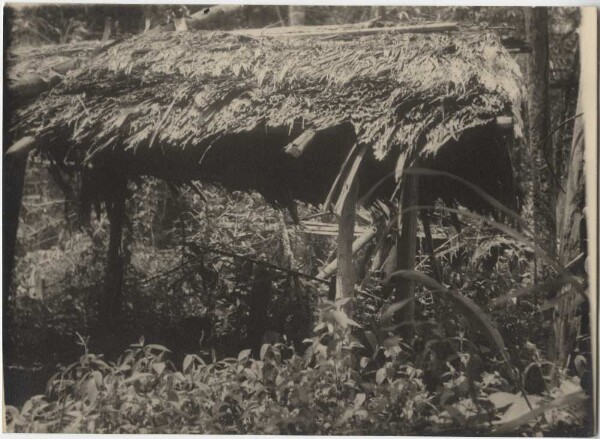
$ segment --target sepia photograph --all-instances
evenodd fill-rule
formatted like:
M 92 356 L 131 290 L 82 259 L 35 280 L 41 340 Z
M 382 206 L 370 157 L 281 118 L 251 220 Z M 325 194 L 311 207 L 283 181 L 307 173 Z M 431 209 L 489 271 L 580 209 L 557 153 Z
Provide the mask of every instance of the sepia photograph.
M 2 430 L 6 433 L 42 433 L 588 437 L 597 434 L 597 10 L 579 7 L 385 6 L 216 4 L 6 3 L 3 8 L 2 313 Z

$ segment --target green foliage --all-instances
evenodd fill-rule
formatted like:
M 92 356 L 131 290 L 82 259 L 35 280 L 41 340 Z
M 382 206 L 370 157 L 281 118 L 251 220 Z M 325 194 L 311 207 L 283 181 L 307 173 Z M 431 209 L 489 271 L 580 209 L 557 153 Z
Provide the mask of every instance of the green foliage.
M 128 349 L 113 363 L 87 351 L 87 341 L 79 337 L 85 351 L 78 361 L 62 369 L 49 381 L 46 395 L 38 395 L 26 402 L 20 410 L 14 407 L 7 407 L 7 425 L 10 432 L 144 433 L 360 434 L 415 434 L 489 431 L 490 422 L 505 433 L 525 426 L 526 431 L 542 431 L 559 422 L 571 424 L 580 420 L 577 414 L 560 404 L 566 401 L 577 406 L 585 401 L 573 380 L 544 397 L 524 397 L 506 391 L 511 387 L 497 374 L 473 372 L 474 353 L 459 352 L 457 368 L 450 364 L 441 378 L 445 384 L 440 390 L 428 392 L 423 371 L 415 367 L 405 346 L 396 339 L 386 341 L 384 359 L 374 369 L 371 358 L 358 358 L 357 352 L 363 347 L 353 338 L 351 328 L 357 325 L 342 312 L 343 302 L 325 304 L 321 310 L 321 321 L 315 328 L 315 335 L 306 341 L 308 348 L 302 356 L 283 344 L 264 344 L 258 359 L 250 358 L 250 350 L 243 350 L 234 358 L 215 359 L 208 363 L 196 355 L 187 355 L 180 366 L 169 361 L 169 350 L 161 345 L 145 344 L 143 339 Z M 546 411 L 552 411 L 553 415 L 529 430 L 528 423 Z M 522 418 L 525 403 L 540 407 L 547 401 L 551 403 Z

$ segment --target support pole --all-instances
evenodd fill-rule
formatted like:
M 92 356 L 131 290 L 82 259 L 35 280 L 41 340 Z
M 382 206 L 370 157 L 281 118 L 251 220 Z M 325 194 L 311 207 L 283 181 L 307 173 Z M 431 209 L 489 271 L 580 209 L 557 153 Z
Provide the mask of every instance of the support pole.
M 8 149 L 4 157 L 4 169 L 3 176 L 4 188 L 3 193 L 4 197 L 3 212 L 4 227 L 3 228 L 4 247 L 3 286 L 3 295 L 5 310 L 9 290 L 14 262 L 14 256 L 16 245 L 18 227 L 22 198 L 26 165 L 30 151 L 34 148 L 36 143 L 34 137 L 26 137 L 21 139 Z
M 9 310 L 8 302 L 13 269 L 21 204 L 27 160 L 30 152 L 35 146 L 36 142 L 33 137 L 26 137 L 21 139 L 8 149 L 4 156 L 3 169 L 3 219 L 4 223 L 3 230 L 3 290 L 2 294 L 3 342 L 4 365 L 10 364 L 12 358 L 9 333 L 12 329 L 12 316 Z
M 435 251 L 432 237 L 431 228 L 431 220 L 429 212 L 423 211 L 421 215 L 425 237 L 426 245 L 426 250 L 430 257 L 432 262 L 432 267 L 435 279 L 439 282 L 443 284 L 443 277 L 442 270 L 437 259 L 435 255 Z
M 121 323 L 122 307 L 122 294 L 125 269 L 125 253 L 123 243 L 123 229 L 126 215 L 127 179 L 125 175 L 120 176 L 114 183 L 113 196 L 110 204 L 107 208 L 110 224 L 110 232 L 104 291 L 100 304 L 99 315 L 100 319 L 99 323 L 101 336 L 108 337 L 116 331 Z M 104 339 L 103 344 L 110 349 L 110 339 Z
M 355 215 L 358 191 L 358 182 L 355 178 L 351 183 L 348 193 L 343 203 L 341 213 L 339 219 L 337 261 L 338 259 L 338 272 L 336 288 L 336 299 L 340 299 L 348 297 L 352 298 L 354 290 L 355 275 L 354 271 L 352 246 L 353 244 L 355 221 Z M 350 317 L 352 311 L 351 307 L 347 307 L 346 311 Z
M 403 269 L 414 270 L 415 266 L 415 262 L 417 238 L 417 211 L 413 210 L 399 216 L 401 223 L 399 226 L 400 234 L 397 247 L 397 260 L 398 268 Z M 412 299 L 398 313 L 398 318 L 402 325 L 400 328 L 400 334 L 407 342 L 413 339 L 414 331 L 415 296 L 413 283 L 407 279 L 400 278 L 398 281 L 396 292 L 396 300 L 397 302 L 407 299 Z M 402 194 L 401 209 L 403 210 L 418 204 L 418 176 L 410 175 L 406 175 Z
M 269 328 L 268 310 L 270 306 L 272 291 L 271 283 L 268 271 L 266 267 L 260 264 L 253 264 L 253 275 L 252 284 L 248 301 L 249 313 L 247 330 L 248 332 L 248 341 L 254 358 L 258 359 L 262 345 L 262 340 L 265 333 Z

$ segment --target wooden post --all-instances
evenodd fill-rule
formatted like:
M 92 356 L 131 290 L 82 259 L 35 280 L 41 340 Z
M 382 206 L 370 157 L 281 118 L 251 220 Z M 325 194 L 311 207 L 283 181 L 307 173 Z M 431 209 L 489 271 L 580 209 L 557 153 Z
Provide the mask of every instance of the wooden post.
M 113 26 L 113 20 L 111 16 L 107 16 L 106 18 L 105 16 L 105 21 L 103 33 L 101 40 L 103 42 L 107 42 L 109 39 L 111 35 Z
M 348 297 L 352 298 L 354 290 L 355 275 L 354 271 L 352 246 L 353 244 L 355 221 L 355 215 L 358 191 L 358 181 L 354 179 L 350 184 L 350 188 L 344 201 L 339 219 L 337 261 L 338 259 L 338 273 L 336 287 L 336 299 L 339 299 Z M 351 306 L 347 306 L 346 311 L 350 317 L 352 312 Z
M 104 291 L 99 308 L 100 328 L 101 336 L 109 336 L 120 327 L 122 311 L 122 294 L 125 269 L 125 253 L 123 243 L 123 229 L 126 215 L 127 179 L 126 175 L 119 175 L 118 180 L 114 182 L 112 202 L 107 207 L 108 216 L 110 221 L 110 232 Z
M 8 149 L 4 158 L 4 165 L 3 180 L 4 184 L 3 193 L 4 197 L 3 208 L 3 218 L 4 222 L 3 233 L 4 242 L 3 291 L 4 306 L 6 307 L 14 262 L 14 258 L 22 197 L 26 165 L 30 151 L 35 147 L 35 139 L 32 137 L 26 137 L 21 139 Z
M 305 7 L 300 5 L 288 5 L 288 16 L 289 26 L 301 26 L 305 25 L 306 15 Z
M 175 31 L 178 32 L 183 32 L 188 30 L 188 29 L 185 17 L 176 17 L 173 19 L 174 23 Z
M 249 314 L 247 330 L 249 346 L 252 350 L 253 357 L 258 359 L 262 345 L 262 340 L 263 336 L 268 329 L 268 311 L 270 304 L 272 294 L 271 282 L 267 268 L 261 264 L 254 264 L 252 271 L 253 276 L 251 289 L 248 299 Z
M 403 269 L 414 270 L 415 266 L 415 262 L 417 238 L 417 211 L 413 210 L 399 216 L 399 226 L 400 234 L 397 247 L 397 263 L 398 269 Z M 402 278 L 398 280 L 396 292 L 396 301 L 401 301 L 407 299 L 413 299 L 398 312 L 398 319 L 404 325 L 400 327 L 400 332 L 403 338 L 407 341 L 413 340 L 414 332 L 414 323 L 415 301 L 414 287 L 411 281 Z M 414 206 L 418 204 L 418 176 L 406 175 L 402 194 L 401 209 L 405 209 Z
M 441 268 L 435 255 L 435 251 L 431 231 L 431 221 L 429 212 L 422 212 L 421 216 L 422 220 L 425 237 L 425 244 L 426 250 L 429 255 L 431 259 L 433 272 L 435 278 L 438 282 L 443 283 L 443 273 Z
M 26 166 L 29 153 L 35 146 L 35 139 L 31 137 L 25 137 L 14 144 L 5 153 L 3 165 L 3 219 L 4 223 L 3 230 L 3 270 L 2 315 L 4 364 L 10 364 L 10 357 L 12 349 L 9 345 L 9 331 L 15 330 L 12 326 L 12 315 L 9 311 L 8 302 L 13 269 L 20 213 Z

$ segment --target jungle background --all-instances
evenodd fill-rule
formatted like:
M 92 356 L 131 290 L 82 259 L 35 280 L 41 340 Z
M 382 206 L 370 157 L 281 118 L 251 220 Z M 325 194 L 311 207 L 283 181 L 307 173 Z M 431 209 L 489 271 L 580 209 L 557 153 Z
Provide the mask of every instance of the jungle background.
M 4 394 L 8 431 L 336 434 L 465 434 L 590 435 L 591 431 L 590 400 L 570 397 L 575 392 L 591 393 L 588 302 L 576 301 L 568 312 L 574 341 L 569 352 L 555 352 L 556 298 L 559 288 L 551 268 L 541 266 L 536 250 L 490 226 L 482 216 L 456 219 L 441 211 L 432 216 L 433 241 L 442 282 L 477 304 L 475 315 L 463 316 L 423 285 L 417 285 L 417 336 L 410 345 L 394 334 L 390 315 L 398 308 L 377 278 L 362 273 L 363 282 L 356 289 L 352 319 L 329 296 L 329 285 L 314 278 L 335 251 L 335 233 L 315 206 L 298 205 L 299 226 L 288 211 L 275 209 L 255 193 L 227 192 L 221 187 L 196 183 L 179 187 L 148 177 L 129 183 L 126 226 L 127 268 L 120 338 L 108 341 L 97 335 L 109 231 L 108 217 L 99 210 L 87 218 L 80 216 L 82 199 L 71 191 L 77 182 L 66 182 L 35 155 L 27 164 L 13 278 L 7 307 L 14 318 L 3 339 Z M 541 184 L 531 174 L 532 152 L 526 143 L 515 145 L 514 164 L 522 201 L 519 215 L 542 235 L 558 233 L 564 203 L 577 111 L 579 69 L 578 46 L 579 11 L 574 8 L 551 8 L 548 17 L 550 63 L 548 112 L 551 150 L 545 152 Z M 526 73 L 528 32 L 524 10 L 514 8 L 434 7 L 245 6 L 202 25 L 209 29 L 263 28 L 277 26 L 355 23 L 375 19 L 395 21 L 454 21 L 497 29 L 506 41 L 514 41 L 515 56 Z M 14 48 L 117 38 L 172 24 L 176 18 L 193 16 L 208 6 L 40 5 L 5 9 L 5 41 Z M 508 348 L 511 365 L 496 357 L 475 321 L 490 317 Z M 419 223 L 417 271 L 430 274 L 437 268 L 426 250 L 423 226 Z M 563 264 L 586 285 L 585 255 Z M 365 271 L 368 248 L 355 257 L 357 272 Z M 364 211 L 358 226 L 369 227 L 374 219 Z M 540 192 L 548 203 L 539 210 L 534 199 Z M 543 411 L 531 410 L 542 402 L 551 405 Z

